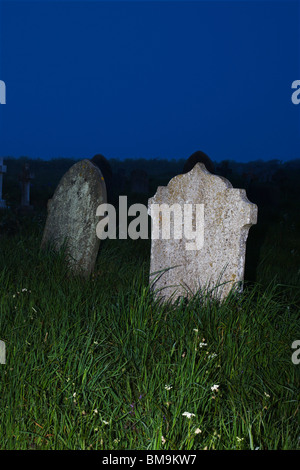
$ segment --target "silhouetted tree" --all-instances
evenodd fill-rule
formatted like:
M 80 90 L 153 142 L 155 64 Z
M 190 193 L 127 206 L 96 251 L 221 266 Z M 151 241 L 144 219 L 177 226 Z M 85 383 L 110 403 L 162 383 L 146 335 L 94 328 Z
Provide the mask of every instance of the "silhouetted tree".
M 217 170 L 219 175 L 224 177 L 227 178 L 232 172 L 232 170 L 229 165 L 230 165 L 229 161 L 227 160 L 223 160 L 218 166 Z
M 200 151 L 196 151 L 188 158 L 184 165 L 182 173 L 186 173 L 192 170 L 194 167 L 196 163 L 203 163 L 208 171 L 213 174 L 215 173 L 215 167 L 213 162 L 212 161 L 204 152 Z
M 145 170 L 139 169 L 133 169 L 130 175 L 131 185 L 131 191 L 137 193 L 142 193 L 147 194 L 149 191 L 149 178 L 148 174 Z
M 112 179 L 113 173 L 110 164 L 106 158 L 101 154 L 96 154 L 90 161 L 96 166 L 99 168 L 104 178 L 107 192 L 107 200 L 109 201 L 111 200 L 112 192 Z

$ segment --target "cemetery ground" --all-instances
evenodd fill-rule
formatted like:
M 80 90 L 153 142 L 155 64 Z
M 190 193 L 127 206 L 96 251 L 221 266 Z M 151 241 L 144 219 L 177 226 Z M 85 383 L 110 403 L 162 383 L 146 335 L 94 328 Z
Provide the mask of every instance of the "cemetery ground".
M 267 204 L 259 209 L 260 222 L 250 229 L 247 245 L 245 287 L 242 295 L 232 295 L 220 304 L 200 295 L 185 303 L 160 305 L 153 297 L 149 289 L 150 240 L 105 240 L 101 244 L 95 270 L 90 279 L 84 280 L 68 274 L 62 253 L 39 250 L 45 221 L 45 211 L 39 210 L 32 215 L 16 217 L 13 212 L 5 211 L 1 214 L 0 259 L 0 339 L 5 341 L 7 354 L 6 364 L 0 366 L 0 449 L 13 449 L 198 450 L 299 449 L 299 387 L 300 365 L 292 361 L 292 342 L 300 339 L 299 316 L 300 293 L 299 289 L 300 261 L 298 199 L 287 197 L 278 210 Z

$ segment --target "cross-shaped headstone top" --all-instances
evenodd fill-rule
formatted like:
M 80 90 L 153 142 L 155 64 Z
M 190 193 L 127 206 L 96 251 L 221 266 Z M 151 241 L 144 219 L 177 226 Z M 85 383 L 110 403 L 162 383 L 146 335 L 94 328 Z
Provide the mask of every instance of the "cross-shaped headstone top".
M 27 162 L 23 167 L 22 172 L 19 178 L 21 182 L 28 182 L 34 179 L 34 172 L 33 174 L 30 170 L 29 164 Z

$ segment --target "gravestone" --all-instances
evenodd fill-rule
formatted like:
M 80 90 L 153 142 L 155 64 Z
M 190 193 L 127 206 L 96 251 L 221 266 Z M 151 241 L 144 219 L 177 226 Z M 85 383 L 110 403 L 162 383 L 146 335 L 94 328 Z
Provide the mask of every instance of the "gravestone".
M 88 160 L 82 160 L 72 166 L 62 178 L 56 189 L 52 199 L 48 201 L 48 215 L 43 235 L 41 247 L 43 248 L 50 242 L 57 251 L 65 244 L 67 259 L 72 272 L 76 274 L 82 274 L 85 278 L 93 271 L 99 249 L 100 241 L 96 234 L 96 226 L 101 219 L 95 215 L 98 206 L 107 202 L 106 189 L 104 178 L 99 168 Z
M 6 201 L 2 199 L 3 180 L 3 174 L 6 173 L 7 168 L 3 163 L 3 159 L 1 156 L 0 161 L 0 209 L 4 209 L 7 207 L 6 202 Z
M 19 208 L 20 211 L 23 212 L 32 211 L 33 207 L 30 203 L 30 188 L 31 182 L 34 178 L 34 174 L 30 171 L 29 163 L 25 163 L 23 167 L 21 175 L 19 176 L 19 180 L 21 184 L 21 204 Z
M 136 169 L 132 171 L 130 175 L 131 189 L 131 193 L 148 194 L 149 190 L 149 177 L 146 171 L 145 171 L 141 169 Z
M 200 289 L 211 291 L 211 295 L 221 298 L 225 298 L 233 286 L 241 288 L 244 272 L 246 242 L 249 229 L 257 220 L 257 206 L 248 200 L 244 189 L 233 188 L 230 182 L 223 177 L 216 176 L 208 172 L 204 164 L 197 163 L 189 173 L 178 175 L 172 179 L 166 187 L 158 187 L 156 194 L 148 202 L 148 212 L 152 220 L 151 239 L 150 283 L 157 296 L 161 298 L 174 300 L 178 297 L 189 297 L 194 294 Z M 169 220 L 167 208 L 172 209 Z

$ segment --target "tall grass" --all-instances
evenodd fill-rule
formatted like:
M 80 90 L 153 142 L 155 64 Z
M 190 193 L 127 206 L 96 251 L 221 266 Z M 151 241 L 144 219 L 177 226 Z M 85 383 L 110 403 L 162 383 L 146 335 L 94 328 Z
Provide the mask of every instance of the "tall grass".
M 248 285 L 240 296 L 230 296 L 222 303 L 197 296 L 188 303 L 160 305 L 148 288 L 149 241 L 111 240 L 102 244 L 94 275 L 87 281 L 68 275 L 62 254 L 39 251 L 40 237 L 39 230 L 27 234 L 1 238 L 0 253 L 0 339 L 6 342 L 7 363 L 0 366 L 0 449 L 195 449 L 299 449 L 299 366 L 292 363 L 292 342 L 300 338 L 299 323 L 299 296 L 296 288 L 290 289 L 272 282 L 267 285 Z

